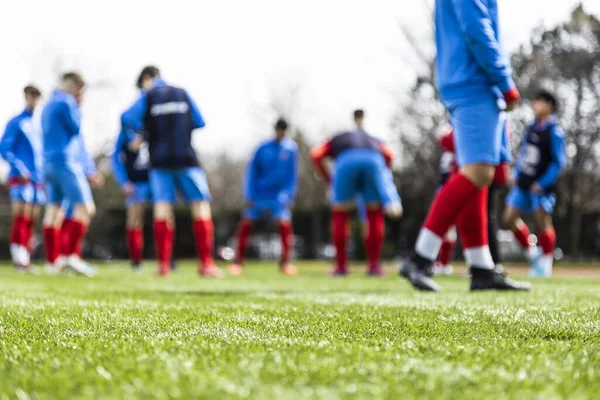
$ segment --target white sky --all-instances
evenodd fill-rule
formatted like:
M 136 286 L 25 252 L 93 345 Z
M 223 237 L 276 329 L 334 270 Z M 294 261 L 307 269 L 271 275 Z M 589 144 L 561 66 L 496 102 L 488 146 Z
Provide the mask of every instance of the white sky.
M 349 126 L 352 108 L 364 107 L 368 114 L 367 126 L 372 133 L 384 137 L 390 137 L 389 124 L 394 108 L 394 94 L 406 87 L 413 76 L 408 50 L 397 24 L 410 23 L 418 36 L 423 34 L 430 16 L 420 0 L 252 0 L 183 0 L 157 1 L 123 0 L 119 1 L 43 0 L 16 1 L 0 0 L 0 52 L 3 56 L 0 78 L 0 125 L 22 108 L 21 88 L 28 82 L 37 83 L 47 94 L 54 86 L 58 73 L 67 69 L 78 69 L 92 84 L 83 107 L 84 136 L 92 152 L 117 136 L 119 113 L 135 99 L 134 81 L 142 66 L 150 62 L 160 67 L 166 80 L 186 88 L 197 101 L 207 122 L 207 128 L 196 133 L 195 144 L 202 153 L 227 148 L 237 155 L 243 155 L 260 140 L 270 135 L 273 118 L 269 104 L 273 94 L 286 93 L 290 87 L 299 87 L 298 109 L 293 118 L 316 142 L 329 132 Z M 541 22 L 549 26 L 565 18 L 578 0 L 499 0 L 505 43 L 511 50 L 526 40 L 532 28 Z M 583 0 L 586 9 L 600 15 L 600 0 Z

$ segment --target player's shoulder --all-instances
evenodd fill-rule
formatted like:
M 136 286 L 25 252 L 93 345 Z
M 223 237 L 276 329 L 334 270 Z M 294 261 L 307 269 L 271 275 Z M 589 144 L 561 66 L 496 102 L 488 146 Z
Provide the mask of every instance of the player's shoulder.
M 291 151 L 297 151 L 298 147 L 296 142 L 292 139 L 288 138 L 284 138 L 281 142 L 282 147 L 283 147 Z

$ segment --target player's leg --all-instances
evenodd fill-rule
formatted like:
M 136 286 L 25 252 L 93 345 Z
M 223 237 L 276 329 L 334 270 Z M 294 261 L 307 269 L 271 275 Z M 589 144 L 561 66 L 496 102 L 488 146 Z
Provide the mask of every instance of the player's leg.
M 528 227 L 522 219 L 521 215 L 531 213 L 533 207 L 531 194 L 515 186 L 509 193 L 506 199 L 506 206 L 504 214 L 504 223 L 506 227 L 512 231 L 515 238 L 523 250 L 525 256 L 532 266 L 530 273 L 533 276 L 541 274 L 542 270 L 540 260 L 541 255 L 536 243 L 536 239 L 532 236 Z
M 224 274 L 216 265 L 213 258 L 214 244 L 214 227 L 210 205 L 211 197 L 205 173 L 200 167 L 192 167 L 179 170 L 176 173 L 176 184 L 178 189 L 186 200 L 190 205 L 193 222 L 193 229 L 196 241 L 196 245 L 199 261 L 199 274 L 203 276 L 221 278 Z
M 451 264 L 453 254 L 457 239 L 456 227 L 452 226 L 444 236 L 443 240 L 438 257 L 437 261 L 434 267 L 434 275 L 452 275 L 453 271 L 453 268 Z
M 492 184 L 489 189 L 488 200 L 488 237 L 490 253 L 495 266 L 496 271 L 502 273 L 504 272 L 499 249 L 498 234 L 500 227 L 498 218 L 499 208 L 499 186 Z
M 51 275 L 61 272 L 63 266 L 59 259 L 61 243 L 60 242 L 60 230 L 64 217 L 64 209 L 62 208 L 63 198 L 63 194 L 62 189 L 59 183 L 60 179 L 56 166 L 50 164 L 45 167 L 45 188 L 47 200 L 44 216 L 42 222 L 42 228 L 46 258 L 45 272 Z
M 555 201 L 554 195 L 538 195 L 537 198 L 535 207 L 534 218 L 536 224 L 540 246 L 542 251 L 542 255 L 540 259 L 541 269 L 544 277 L 551 278 L 553 264 L 555 244 L 556 244 L 556 233 L 552 221 L 551 215 Z
M 136 183 L 134 186 L 134 192 L 126 201 L 126 229 L 127 245 L 132 266 L 135 270 L 139 270 L 143 255 L 144 243 L 144 236 L 143 232 L 144 226 L 144 219 L 146 204 L 150 198 L 150 187 L 148 183 Z
M 157 254 L 158 268 L 157 275 L 162 276 L 168 275 L 171 271 L 171 267 L 173 243 L 173 228 L 172 224 L 173 218 L 173 205 L 176 199 L 175 180 L 172 171 L 160 169 L 152 169 L 149 174 L 149 179 L 152 195 L 153 202 L 154 234 L 155 246 Z
M 27 270 L 30 265 L 28 243 L 29 245 L 29 232 L 31 209 L 31 204 L 20 200 L 15 200 L 13 196 L 14 188 L 11 188 L 11 196 L 13 199 L 11 206 L 12 212 L 12 223 L 10 239 L 10 251 L 13 262 L 18 271 L 23 272 L 27 272 Z
M 237 276 L 242 274 L 246 250 L 249 243 L 250 236 L 255 220 L 259 218 L 262 209 L 257 205 L 253 204 L 244 211 L 241 219 L 238 225 L 236 233 L 237 239 L 237 245 L 234 263 L 228 267 L 228 272 L 232 275 Z
M 291 213 L 288 207 L 277 204 L 278 205 L 273 206 L 271 212 L 272 217 L 277 223 L 281 239 L 281 248 L 280 271 L 284 274 L 289 276 L 298 275 L 298 268 L 290 262 L 291 258 L 291 254 L 294 242 L 292 221 L 291 218 Z

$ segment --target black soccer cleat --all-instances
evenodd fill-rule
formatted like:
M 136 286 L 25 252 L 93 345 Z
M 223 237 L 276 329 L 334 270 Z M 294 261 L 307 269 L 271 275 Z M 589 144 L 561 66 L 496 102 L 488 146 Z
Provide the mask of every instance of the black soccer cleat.
M 472 267 L 470 269 L 472 279 L 470 289 L 472 291 L 496 290 L 517 291 L 529 291 L 532 287 L 531 283 L 515 281 L 506 277 L 506 276 L 494 270 Z
M 423 291 L 430 291 L 437 292 L 441 290 L 440 286 L 433 280 L 432 262 L 421 257 L 415 254 L 403 264 L 400 273 L 400 275 L 408 280 L 415 289 Z

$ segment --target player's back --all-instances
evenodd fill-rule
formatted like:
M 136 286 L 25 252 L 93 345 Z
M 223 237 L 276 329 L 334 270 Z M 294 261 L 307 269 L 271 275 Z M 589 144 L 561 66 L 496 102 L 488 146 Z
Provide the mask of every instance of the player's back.
M 333 159 L 337 159 L 342 154 L 355 150 L 363 152 L 368 152 L 381 153 L 382 141 L 361 130 L 354 130 L 352 131 L 347 131 L 337 135 L 331 140 L 331 150 L 330 154 Z
M 56 90 L 52 95 L 42 111 L 42 116 L 41 121 L 43 137 L 43 155 L 44 163 L 59 163 L 76 162 L 78 155 L 79 144 L 74 140 L 74 136 L 79 134 L 80 118 L 79 111 L 79 107 L 74 97 L 64 92 Z
M 482 47 L 488 45 L 479 38 L 474 37 L 477 33 L 474 27 L 481 21 L 477 21 L 478 16 L 472 9 L 476 8 L 476 5 L 467 6 L 467 0 L 436 0 L 435 7 L 435 37 L 437 50 L 436 63 L 436 81 L 442 100 L 449 100 L 461 97 L 474 97 L 493 92 L 499 94 L 485 71 L 478 62 L 471 47 L 478 46 Z M 487 4 L 487 11 L 491 20 L 490 32 L 499 43 L 497 0 L 488 0 L 482 3 Z M 494 60 L 486 60 L 485 62 L 494 62 Z
M 147 133 L 150 156 L 150 162 L 153 168 L 184 168 L 198 165 L 197 157 L 192 145 L 192 132 L 195 128 L 189 99 L 185 90 L 167 85 L 158 85 L 147 92 L 147 105 L 144 126 Z

